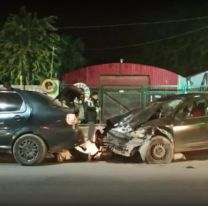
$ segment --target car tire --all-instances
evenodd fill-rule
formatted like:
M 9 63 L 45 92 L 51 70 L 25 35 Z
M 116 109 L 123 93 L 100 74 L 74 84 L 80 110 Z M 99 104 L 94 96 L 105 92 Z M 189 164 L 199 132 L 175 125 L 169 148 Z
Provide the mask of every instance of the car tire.
M 173 143 L 172 143 L 166 138 L 162 136 L 157 136 L 153 138 L 152 138 L 150 142 L 149 146 L 146 153 L 146 162 L 150 164 L 166 164 L 171 162 L 173 158 L 174 154 L 174 150 Z
M 21 136 L 15 141 L 15 142 L 13 146 L 13 155 L 16 161 L 22 165 L 30 166 L 39 164 L 45 159 L 47 151 L 47 148 L 45 143 L 39 136 L 32 134 L 26 134 Z

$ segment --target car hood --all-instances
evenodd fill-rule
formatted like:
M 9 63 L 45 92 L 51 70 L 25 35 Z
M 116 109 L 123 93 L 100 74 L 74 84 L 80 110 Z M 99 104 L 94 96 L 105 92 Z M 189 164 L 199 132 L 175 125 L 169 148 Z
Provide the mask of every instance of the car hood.
M 142 124 L 143 124 L 154 118 L 160 107 L 161 106 L 158 105 L 142 110 L 138 108 L 132 110 L 124 114 L 115 116 L 109 119 L 107 119 L 106 123 L 105 132 L 107 132 L 113 128 L 121 127 L 128 128 L 131 130 L 133 130 Z

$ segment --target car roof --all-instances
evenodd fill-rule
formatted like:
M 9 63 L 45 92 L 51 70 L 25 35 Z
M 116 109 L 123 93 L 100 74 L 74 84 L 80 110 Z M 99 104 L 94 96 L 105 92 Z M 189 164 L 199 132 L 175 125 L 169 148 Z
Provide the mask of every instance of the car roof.
M 161 97 L 161 98 L 156 100 L 156 101 L 160 101 L 161 99 L 161 101 L 170 100 L 183 98 L 187 98 L 191 97 L 189 98 L 193 97 L 204 96 L 202 97 L 207 96 L 208 98 L 208 94 L 206 93 L 189 93 L 187 94 L 179 94 L 169 95 L 165 97 Z
M 52 100 L 51 97 L 48 96 L 43 93 L 37 92 L 38 91 L 23 90 L 14 88 L 14 89 L 9 90 L 5 89 L 0 89 L 0 92 L 11 93 L 17 93 L 28 98 L 29 99 L 33 100 L 37 99 L 35 100 L 40 100 L 40 101 L 44 99 L 45 101 L 47 98 L 47 102 L 48 100 Z

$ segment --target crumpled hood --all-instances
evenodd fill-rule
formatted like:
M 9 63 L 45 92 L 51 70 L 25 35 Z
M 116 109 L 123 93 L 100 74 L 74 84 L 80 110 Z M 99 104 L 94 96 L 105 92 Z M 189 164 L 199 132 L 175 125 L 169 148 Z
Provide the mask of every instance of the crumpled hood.
M 120 130 L 124 132 L 124 130 L 127 131 L 133 130 L 140 125 L 145 123 L 151 119 L 156 113 L 160 107 L 158 106 L 160 105 L 157 105 L 153 107 L 149 107 L 146 109 L 142 110 L 138 108 L 132 110 L 124 114 L 116 116 L 107 120 L 106 123 L 105 133 L 106 132 L 107 132 L 113 128 L 117 128 L 118 132 Z

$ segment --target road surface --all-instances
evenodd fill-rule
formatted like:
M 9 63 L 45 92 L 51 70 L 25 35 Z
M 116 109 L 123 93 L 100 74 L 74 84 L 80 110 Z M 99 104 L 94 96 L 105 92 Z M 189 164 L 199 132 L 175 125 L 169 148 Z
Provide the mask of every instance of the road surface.
M 143 163 L 132 163 L 119 161 L 115 162 L 106 162 L 102 161 L 96 162 L 67 162 L 59 164 L 51 162 L 47 162 L 40 166 L 27 167 L 19 165 L 13 162 L 0 162 L 0 205 L 4 206 L 9 205 L 38 205 L 55 205 L 60 206 L 64 205 L 69 206 L 92 205 L 90 206 L 106 205 L 104 206 L 113 205 L 157 205 L 168 206 L 175 205 L 179 206 L 185 205 L 208 206 L 208 160 L 193 160 L 191 161 L 177 162 L 166 165 L 150 165 Z

